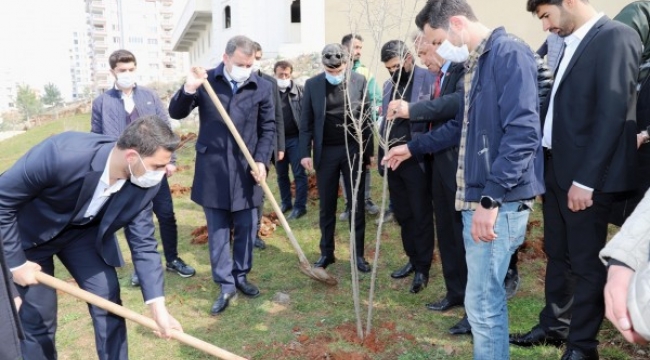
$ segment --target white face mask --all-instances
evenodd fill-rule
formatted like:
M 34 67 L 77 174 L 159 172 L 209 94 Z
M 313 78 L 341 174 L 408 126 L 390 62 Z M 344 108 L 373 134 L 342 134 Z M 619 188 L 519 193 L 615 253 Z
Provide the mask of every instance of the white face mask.
M 130 88 L 134 86 L 135 82 L 135 75 L 134 73 L 130 71 L 126 71 L 126 72 L 117 73 L 116 76 L 116 84 L 121 88 Z
M 154 170 L 148 170 L 139 154 L 138 155 L 139 159 L 146 171 L 142 176 L 136 177 L 133 173 L 131 169 L 131 164 L 128 165 L 129 171 L 131 175 L 130 178 L 131 183 L 139 187 L 144 188 L 149 188 L 158 185 L 161 181 L 166 172 L 163 170 L 156 171 Z
M 256 71 L 260 70 L 261 66 L 261 64 L 259 60 L 255 60 L 252 66 L 252 70 L 255 71 Z
M 277 80 L 277 84 L 280 90 L 284 90 L 288 88 L 291 84 L 291 80 L 289 79 L 275 79 Z
M 239 83 L 246 81 L 250 76 L 252 71 L 251 67 L 247 68 L 241 67 L 240 66 L 232 65 L 232 68 L 230 72 L 231 79 Z
M 460 46 L 455 46 L 448 40 L 444 40 L 444 42 L 438 47 L 437 52 L 443 59 L 456 63 L 462 63 L 468 60 L 470 54 L 468 48 L 467 44 Z

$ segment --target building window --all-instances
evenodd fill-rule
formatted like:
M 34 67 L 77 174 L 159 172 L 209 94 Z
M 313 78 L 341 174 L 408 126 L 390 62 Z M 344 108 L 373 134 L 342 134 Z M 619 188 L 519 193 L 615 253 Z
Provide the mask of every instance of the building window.
M 148 39 L 147 42 L 150 45 L 156 45 L 158 43 L 157 39 Z
M 291 5 L 290 9 L 291 13 L 291 23 L 301 23 L 300 4 L 300 0 L 294 0 Z
M 224 28 L 228 29 L 229 28 L 231 27 L 231 10 L 230 6 L 226 6 L 224 9 Z

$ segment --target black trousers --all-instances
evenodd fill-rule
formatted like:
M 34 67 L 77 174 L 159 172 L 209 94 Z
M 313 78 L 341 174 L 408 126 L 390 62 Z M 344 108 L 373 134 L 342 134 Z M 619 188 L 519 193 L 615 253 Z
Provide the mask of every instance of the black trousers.
M 396 170 L 388 170 L 387 175 L 388 184 L 394 216 L 401 228 L 401 236 L 404 250 L 415 270 L 428 275 L 433 257 L 434 243 L 433 209 L 430 192 L 431 190 L 428 182 L 429 164 L 423 170 L 416 158 L 410 158 L 402 163 Z
M 358 164 L 360 160 L 360 152 L 353 147 L 348 151 L 344 145 L 339 146 L 323 146 L 321 158 L 316 174 L 320 204 L 319 222 L 321 233 L 320 247 L 321 255 L 328 256 L 334 256 L 335 244 L 334 240 L 339 182 L 339 174 L 343 174 L 347 198 L 352 199 L 351 189 L 354 184 L 349 180 L 358 178 Z M 354 229 L 356 256 L 364 256 L 365 223 L 364 199 L 366 171 L 362 171 L 356 200 L 355 225 Z M 348 225 L 352 227 L 352 220 Z
M 556 170 L 548 158 L 545 162 L 545 173 L 546 191 L 543 204 L 544 230 L 544 250 L 547 256 L 547 266 L 545 282 L 546 304 L 540 315 L 540 324 L 543 329 L 554 335 L 567 338 L 569 346 L 585 350 L 595 349 L 598 344 L 597 335 L 604 316 L 604 305 L 603 290 L 606 279 L 606 269 L 599 259 L 598 254 L 606 243 L 608 219 L 614 195 L 594 191 L 592 206 L 583 211 L 573 212 L 568 208 L 567 197 L 568 193 L 557 184 L 554 174 Z
M 162 178 L 160 189 L 152 201 L 153 208 L 153 212 L 156 216 L 158 220 L 161 240 L 166 261 L 171 262 L 178 258 L 178 237 L 177 222 L 175 216 L 173 202 L 167 177 L 166 176 Z
M 121 305 L 119 282 L 115 268 L 106 264 L 95 247 L 98 226 L 93 226 L 83 229 L 69 229 L 60 234 L 59 238 L 25 251 L 27 259 L 40 265 L 44 273 L 54 276 L 54 254 L 58 257 L 81 288 L 110 301 Z M 45 285 L 38 285 L 25 287 L 17 286 L 23 302 L 19 312 L 25 335 L 22 345 L 24 360 L 56 359 L 55 336 L 57 325 L 57 295 L 55 290 Z M 87 305 L 93 321 L 97 354 L 100 360 L 128 360 L 127 345 L 127 331 L 124 319 L 92 305 Z
M 461 212 L 455 210 L 455 189 L 450 189 L 443 183 L 443 175 L 441 168 L 436 166 L 436 159 L 434 158 L 432 164 L 432 171 L 431 184 L 434 207 L 436 232 L 437 236 L 443 275 L 447 291 L 447 297 L 453 301 L 464 301 L 467 282 L 467 267 L 463 235 L 463 225 Z

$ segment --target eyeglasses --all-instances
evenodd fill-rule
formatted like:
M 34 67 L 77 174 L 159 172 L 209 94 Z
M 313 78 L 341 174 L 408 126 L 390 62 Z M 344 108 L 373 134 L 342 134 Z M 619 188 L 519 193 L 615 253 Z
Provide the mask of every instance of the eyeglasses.
M 329 60 L 330 59 L 334 57 L 334 58 L 339 59 L 339 60 L 343 58 L 343 54 L 341 53 L 327 53 L 323 54 L 323 57 Z

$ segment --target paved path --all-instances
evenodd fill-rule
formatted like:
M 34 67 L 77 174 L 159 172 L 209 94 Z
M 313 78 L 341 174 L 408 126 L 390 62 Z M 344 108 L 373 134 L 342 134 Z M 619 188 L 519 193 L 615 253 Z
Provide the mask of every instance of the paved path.
M 17 135 L 24 133 L 26 131 L 3 131 L 5 132 L 0 132 L 0 141 L 2 141 Z

